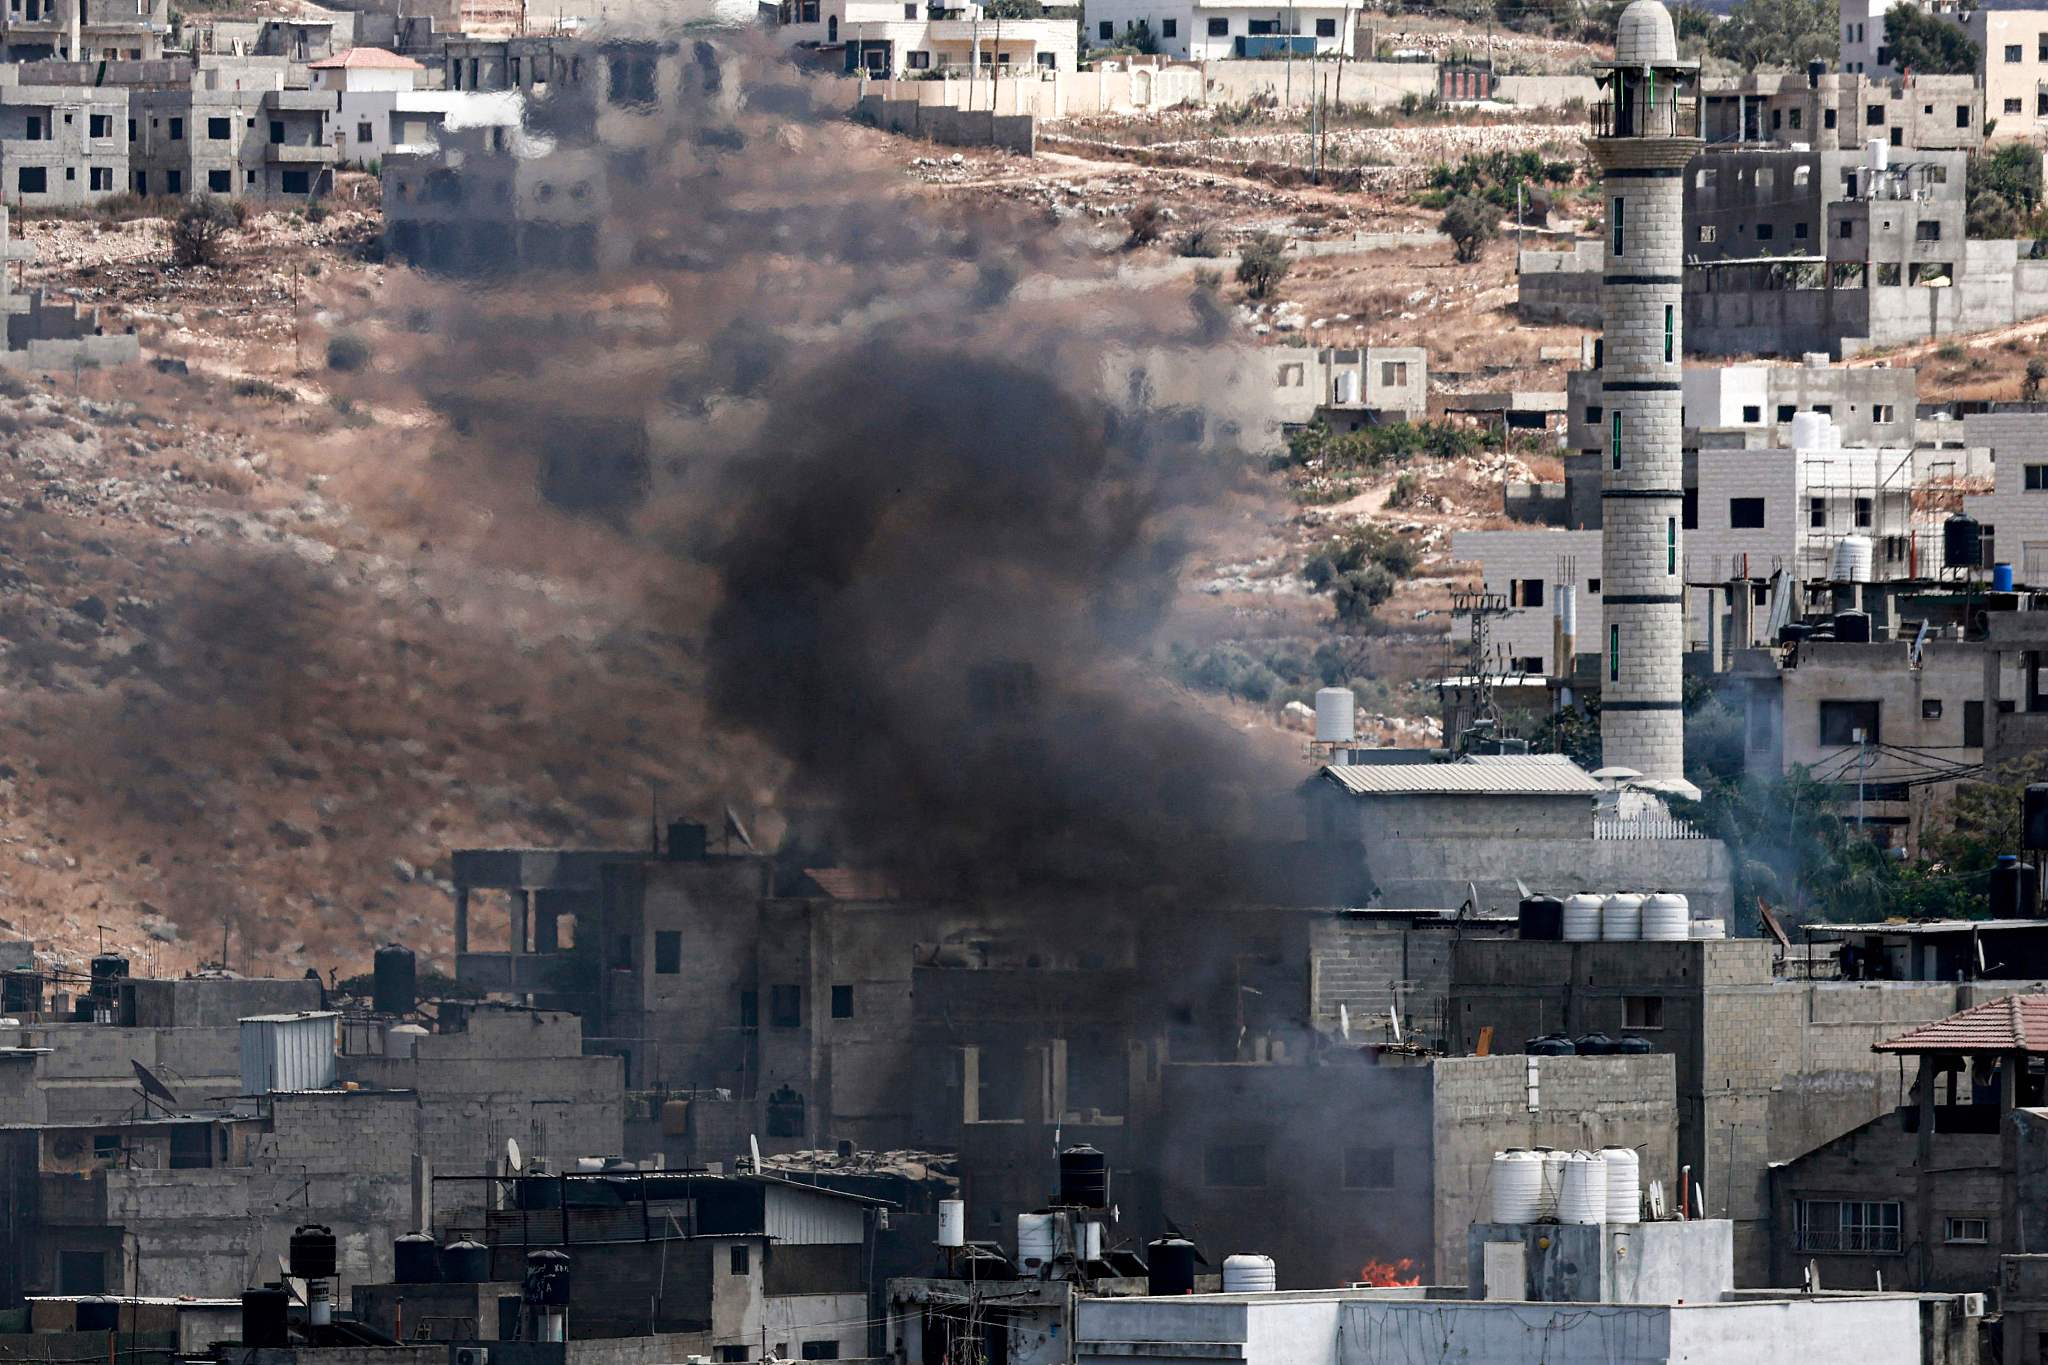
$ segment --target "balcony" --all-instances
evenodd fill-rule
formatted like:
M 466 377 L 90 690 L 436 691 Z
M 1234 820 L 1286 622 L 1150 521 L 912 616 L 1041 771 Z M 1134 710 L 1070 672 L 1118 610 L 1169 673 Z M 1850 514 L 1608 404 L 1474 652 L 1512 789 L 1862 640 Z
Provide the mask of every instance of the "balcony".
M 266 160 L 272 164 L 291 165 L 325 165 L 334 163 L 339 155 L 332 146 L 285 143 L 270 143 L 266 149 Z
M 1697 138 L 1701 136 L 1700 102 L 1696 97 L 1660 101 L 1649 109 L 1630 107 L 1618 109 L 1611 103 L 1600 103 L 1591 110 L 1592 136 L 1597 139 L 1630 138 Z

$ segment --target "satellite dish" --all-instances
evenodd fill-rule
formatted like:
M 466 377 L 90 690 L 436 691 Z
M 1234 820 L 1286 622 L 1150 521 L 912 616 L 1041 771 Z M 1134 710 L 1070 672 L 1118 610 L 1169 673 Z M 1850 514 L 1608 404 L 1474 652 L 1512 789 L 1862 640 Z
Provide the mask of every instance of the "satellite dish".
M 177 1094 L 139 1061 L 131 1059 L 131 1064 L 142 1089 L 147 1096 L 154 1098 L 175 1112 L 181 1109 Z
M 508 1172 L 512 1174 L 518 1174 L 523 1171 L 522 1160 L 522 1154 L 515 1138 L 508 1137 L 506 1141 L 506 1158 L 508 1165 Z

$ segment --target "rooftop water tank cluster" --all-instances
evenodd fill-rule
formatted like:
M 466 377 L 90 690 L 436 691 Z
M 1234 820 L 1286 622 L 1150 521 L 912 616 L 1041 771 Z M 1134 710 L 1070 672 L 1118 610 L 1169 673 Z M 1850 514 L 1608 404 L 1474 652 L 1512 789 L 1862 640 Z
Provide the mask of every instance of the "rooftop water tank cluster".
M 1678 942 L 1693 939 L 1725 937 L 1725 922 L 1718 919 L 1693 919 L 1688 898 L 1675 892 L 1617 893 L 1577 893 L 1564 900 L 1558 920 L 1562 939 L 1569 942 L 1620 941 Z
M 1612 1147 L 1593 1152 L 1546 1149 L 1512 1149 L 1495 1153 L 1490 1176 L 1490 1222 L 1520 1224 L 1552 1221 L 1569 1224 L 1635 1223 L 1640 1220 L 1641 1188 L 1639 1156 L 1633 1149 Z

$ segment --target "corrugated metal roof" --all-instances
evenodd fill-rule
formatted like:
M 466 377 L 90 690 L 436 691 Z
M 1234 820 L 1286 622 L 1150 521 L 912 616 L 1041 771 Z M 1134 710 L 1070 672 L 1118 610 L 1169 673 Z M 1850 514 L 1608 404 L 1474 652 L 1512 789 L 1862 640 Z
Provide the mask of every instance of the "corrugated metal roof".
M 1530 795 L 1551 796 L 1583 795 L 1591 798 L 1603 791 L 1600 785 L 1567 757 L 1560 755 L 1504 755 L 1475 757 L 1456 762 L 1373 765 L 1329 765 L 1323 769 L 1325 776 L 1352 795 L 1407 794 Z
M 1988 1002 L 1873 1045 L 1873 1051 L 1906 1053 L 2013 1051 L 2048 1054 L 2048 995 L 2015 995 Z

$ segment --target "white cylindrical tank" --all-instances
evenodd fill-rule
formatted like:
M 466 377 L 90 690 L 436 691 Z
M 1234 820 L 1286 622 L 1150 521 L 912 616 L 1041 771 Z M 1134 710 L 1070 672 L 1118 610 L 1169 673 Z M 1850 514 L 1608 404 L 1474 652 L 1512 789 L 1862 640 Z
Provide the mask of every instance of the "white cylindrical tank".
M 1632 1148 L 1605 1148 L 1598 1154 L 1606 1167 L 1606 1221 L 1610 1223 L 1636 1223 L 1640 1217 L 1640 1158 Z
M 1563 937 L 1565 941 L 1580 942 L 1594 941 L 1600 939 L 1603 904 L 1603 897 L 1588 893 L 1578 893 L 1567 898 L 1563 911 Z
M 1037 1276 L 1052 1262 L 1054 1255 L 1054 1217 L 1049 1212 L 1020 1213 L 1017 1219 L 1018 1269 L 1028 1276 Z
M 422 1026 L 414 1024 L 397 1024 L 388 1029 L 384 1037 L 384 1054 L 386 1058 L 412 1058 L 416 1056 L 419 1039 L 428 1036 L 429 1031 Z
M 949 1248 L 959 1248 L 964 1246 L 965 1222 L 964 1201 L 957 1199 L 944 1199 L 939 1202 L 937 1246 Z
M 1607 1185 L 1605 1164 L 1599 1156 L 1583 1152 L 1568 1154 L 1563 1164 L 1559 1187 L 1557 1217 L 1560 1223 L 1597 1225 L 1605 1221 L 1607 1208 Z
M 1725 919 L 1718 917 L 1695 919 L 1690 926 L 1691 938 L 1698 940 L 1713 940 L 1727 938 Z
M 1238 1254 L 1227 1257 L 1222 1272 L 1222 1288 L 1225 1293 L 1271 1292 L 1277 1288 L 1276 1268 L 1272 1257 L 1261 1254 Z
M 1873 560 L 1873 542 L 1869 536 L 1852 534 L 1843 536 L 1836 545 L 1832 557 L 1830 579 L 1836 582 L 1865 583 L 1871 581 Z
M 1101 1259 L 1103 1238 L 1103 1224 L 1091 1220 L 1081 1224 L 1079 1228 L 1080 1258 L 1084 1261 L 1093 1261 Z
M 1356 696 L 1349 688 L 1327 687 L 1318 690 L 1315 696 L 1315 737 L 1318 742 L 1344 744 L 1352 743 L 1356 737 L 1355 714 Z
M 1560 584 L 1555 586 L 1556 616 L 1562 633 L 1569 637 L 1576 637 L 1577 630 L 1576 588 L 1574 584 Z M 1559 672 L 1569 671 L 1560 666 Z
M 1536 1221 L 1540 1216 L 1543 1179 L 1543 1159 L 1538 1153 L 1524 1150 L 1496 1152 L 1492 1165 L 1490 1193 L 1491 1222 L 1505 1224 L 1524 1224 Z
M 1604 941 L 1632 941 L 1640 939 L 1644 896 L 1633 893 L 1618 893 L 1607 896 L 1602 906 L 1600 938 Z
M 1640 936 L 1643 940 L 1666 942 L 1687 940 L 1690 936 L 1690 907 L 1686 897 L 1677 893 L 1659 892 L 1648 896 L 1641 907 Z
M 1546 1149 L 1540 1153 L 1543 1175 L 1539 1198 L 1539 1218 L 1553 1218 L 1557 1216 L 1562 1177 L 1565 1164 L 1570 1154 L 1562 1151 Z
M 1890 145 L 1887 139 L 1875 137 L 1866 140 L 1866 167 L 1873 172 L 1881 172 L 1888 169 Z
M 1816 451 L 1825 449 L 1826 433 L 1829 420 L 1826 415 L 1811 411 L 1803 410 L 1793 414 L 1791 437 L 1793 448 L 1798 451 Z

